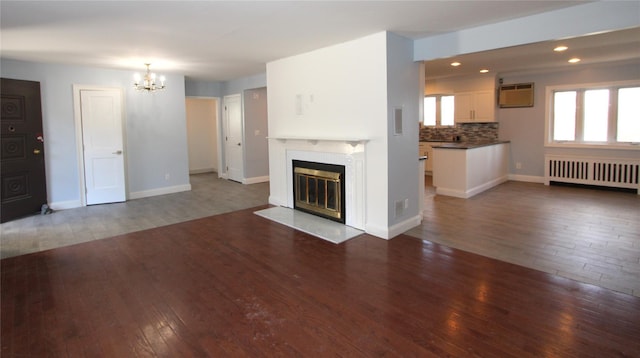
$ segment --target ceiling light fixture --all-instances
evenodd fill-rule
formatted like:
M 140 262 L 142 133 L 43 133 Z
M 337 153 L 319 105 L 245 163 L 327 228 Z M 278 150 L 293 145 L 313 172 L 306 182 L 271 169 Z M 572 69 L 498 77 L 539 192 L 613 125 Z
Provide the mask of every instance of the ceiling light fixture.
M 556 47 L 553 50 L 556 52 L 562 52 L 567 50 L 568 48 L 567 46 L 561 45 Z
M 483 73 L 487 73 L 490 71 L 487 69 L 482 69 L 478 72 Z
M 160 75 L 159 79 L 160 83 L 156 83 L 157 74 L 150 72 L 150 63 L 145 63 L 146 69 L 146 73 L 142 77 L 138 72 L 134 76 L 134 88 L 139 91 L 144 91 L 151 92 L 165 88 L 165 77 Z
M 455 61 L 457 62 L 452 62 L 450 65 L 454 67 L 460 66 L 461 64 L 462 63 Z
M 581 59 L 579 58 L 572 58 L 567 61 L 570 63 L 577 63 L 581 61 Z

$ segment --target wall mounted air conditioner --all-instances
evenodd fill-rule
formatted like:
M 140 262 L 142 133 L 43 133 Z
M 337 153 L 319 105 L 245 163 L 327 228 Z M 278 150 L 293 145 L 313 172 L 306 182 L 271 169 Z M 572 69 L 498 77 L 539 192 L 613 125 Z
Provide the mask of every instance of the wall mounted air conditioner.
M 522 83 L 520 84 L 516 84 L 500 85 L 499 90 L 498 102 L 500 108 L 530 107 L 534 106 L 534 83 Z

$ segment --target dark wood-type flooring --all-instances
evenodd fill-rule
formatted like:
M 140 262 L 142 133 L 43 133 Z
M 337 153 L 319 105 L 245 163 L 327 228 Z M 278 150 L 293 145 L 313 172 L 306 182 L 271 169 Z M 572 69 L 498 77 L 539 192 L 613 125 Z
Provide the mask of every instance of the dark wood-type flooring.
M 117 357 L 162 356 L 166 357 L 283 356 L 323 357 L 327 356 L 514 357 L 640 357 L 640 298 L 454 249 L 403 235 L 388 242 L 365 234 L 338 246 L 254 215 L 249 209 L 66 247 L 1 260 L 2 321 L 1 332 L 2 357 Z

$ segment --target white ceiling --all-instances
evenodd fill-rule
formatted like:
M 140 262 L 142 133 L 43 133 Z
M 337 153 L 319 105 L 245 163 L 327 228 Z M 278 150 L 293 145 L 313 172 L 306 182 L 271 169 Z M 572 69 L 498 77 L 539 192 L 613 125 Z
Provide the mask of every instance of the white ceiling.
M 501 75 L 539 71 L 563 70 L 575 66 L 594 65 L 604 63 L 622 63 L 640 60 L 640 27 L 561 40 L 542 42 L 458 56 L 450 58 L 434 60 L 426 62 L 425 69 L 427 78 L 443 78 L 461 76 L 480 75 L 480 69 L 489 69 L 488 75 Z M 554 52 L 553 48 L 560 45 L 568 46 L 568 50 L 561 52 Z M 581 58 L 580 63 L 574 64 L 568 63 L 569 58 Z M 453 61 L 461 62 L 460 66 L 454 67 L 450 66 Z
M 15 1 L 1 0 L 0 5 L 0 49 L 2 58 L 123 69 L 142 70 L 144 62 L 152 62 L 152 70 L 180 73 L 195 80 L 222 81 L 263 73 L 267 62 L 387 30 L 415 39 L 558 9 L 578 4 L 584 1 L 383 1 L 94 1 Z

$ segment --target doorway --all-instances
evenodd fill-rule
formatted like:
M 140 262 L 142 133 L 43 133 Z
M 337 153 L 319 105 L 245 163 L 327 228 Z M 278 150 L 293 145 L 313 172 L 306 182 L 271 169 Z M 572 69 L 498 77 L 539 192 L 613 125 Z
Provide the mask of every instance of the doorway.
M 38 212 L 47 201 L 46 180 L 40 86 L 39 82 L 1 78 L 1 159 L 0 163 L 1 179 L 1 196 L 0 223 Z
M 82 205 L 90 205 L 107 203 L 122 202 L 126 200 L 125 162 L 126 154 L 124 146 L 123 124 L 124 120 L 123 107 L 123 93 L 122 89 L 74 86 L 74 95 L 76 111 L 76 133 L 78 146 L 79 166 L 79 174 L 81 186 L 81 199 Z
M 187 136 L 189 159 L 189 174 L 196 174 L 212 172 L 219 173 L 218 126 L 218 122 L 219 98 L 187 97 L 186 103 Z

